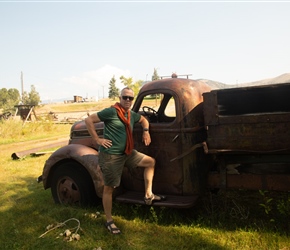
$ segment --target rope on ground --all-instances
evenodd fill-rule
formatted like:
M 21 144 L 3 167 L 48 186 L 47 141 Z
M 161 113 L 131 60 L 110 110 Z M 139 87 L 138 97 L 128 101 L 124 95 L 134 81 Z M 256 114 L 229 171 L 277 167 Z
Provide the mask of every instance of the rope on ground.
M 40 238 L 44 237 L 46 234 L 56 229 L 66 225 L 67 222 L 72 221 L 76 221 L 78 224 L 78 226 L 72 229 L 67 229 L 60 235 L 65 237 L 65 240 L 69 241 L 76 240 L 80 240 L 80 235 L 77 233 L 80 228 L 80 222 L 78 219 L 74 218 L 71 218 L 61 223 L 55 224 L 57 225 L 52 224 L 48 226 L 47 227 L 46 229 L 47 231 L 38 237 Z M 73 234 L 71 230 L 73 230 L 76 229 L 74 233 Z

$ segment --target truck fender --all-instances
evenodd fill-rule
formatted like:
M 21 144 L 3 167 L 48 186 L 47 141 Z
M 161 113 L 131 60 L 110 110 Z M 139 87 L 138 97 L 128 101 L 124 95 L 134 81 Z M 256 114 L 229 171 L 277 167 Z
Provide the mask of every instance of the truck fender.
M 43 185 L 45 189 L 50 188 L 51 184 L 51 178 L 55 169 L 63 162 L 75 161 L 81 164 L 86 170 L 91 177 L 95 188 L 96 193 L 98 197 L 102 197 L 104 182 L 103 183 L 102 173 L 98 163 L 98 151 L 90 147 L 79 144 L 69 144 L 69 145 L 62 147 L 54 152 L 46 161 L 43 170 L 42 177 Z

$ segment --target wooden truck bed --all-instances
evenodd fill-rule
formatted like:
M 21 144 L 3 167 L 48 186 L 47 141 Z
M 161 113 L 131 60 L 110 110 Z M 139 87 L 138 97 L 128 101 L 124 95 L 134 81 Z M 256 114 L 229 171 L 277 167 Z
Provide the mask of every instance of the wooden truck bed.
M 279 84 L 263 86 L 215 90 L 203 94 L 204 100 L 204 117 L 207 128 L 207 145 L 210 153 L 222 152 L 271 153 L 276 153 L 288 154 L 290 151 L 290 83 L 285 84 Z

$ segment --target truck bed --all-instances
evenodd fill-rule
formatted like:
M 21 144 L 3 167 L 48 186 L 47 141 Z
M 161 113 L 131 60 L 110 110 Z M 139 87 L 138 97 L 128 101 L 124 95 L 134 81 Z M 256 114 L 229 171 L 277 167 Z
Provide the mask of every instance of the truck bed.
M 224 89 L 220 90 L 216 90 L 203 94 L 204 100 L 204 113 L 205 125 L 207 128 L 207 144 L 209 153 L 225 152 L 232 153 L 242 153 L 289 154 L 290 150 L 290 103 L 289 99 L 290 93 L 290 83 L 280 84 L 252 87 Z

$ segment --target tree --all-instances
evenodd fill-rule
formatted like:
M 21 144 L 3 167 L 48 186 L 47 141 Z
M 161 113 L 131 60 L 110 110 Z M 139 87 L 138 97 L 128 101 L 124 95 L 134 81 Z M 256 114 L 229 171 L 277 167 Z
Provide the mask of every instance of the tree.
M 120 90 L 116 87 L 116 81 L 115 76 L 113 76 L 110 81 L 109 86 L 109 98 L 113 99 L 114 101 L 115 99 L 115 98 L 119 96 L 119 94 Z
M 127 78 L 123 76 L 121 76 L 120 79 L 123 85 L 129 87 L 129 88 L 133 88 L 133 78 L 131 77 Z
M 8 95 L 10 98 L 11 99 L 16 103 L 19 103 L 20 99 L 20 94 L 18 90 L 14 88 L 8 90 Z
M 15 108 L 13 107 L 18 104 L 19 104 L 20 100 L 20 95 L 18 90 L 14 88 L 10 89 L 9 89 L 4 88 L 0 89 L 0 108 L 2 108 L 4 112 L 8 111 L 12 112 Z
M 28 94 L 25 90 L 22 98 L 23 104 L 28 105 L 32 105 L 36 106 L 41 102 L 39 93 L 36 90 L 34 86 L 35 85 L 31 85 L 31 90 Z
M 140 80 L 136 81 L 132 87 L 132 88 L 134 92 L 135 97 L 138 93 L 141 87 L 143 82 L 145 82 L 143 80 Z
M 160 78 L 157 72 L 157 70 L 155 67 L 154 70 L 152 77 L 152 81 L 159 80 Z
M 120 77 L 122 83 L 127 87 L 131 88 L 133 91 L 135 96 L 137 95 L 143 82 L 144 82 L 143 80 L 139 80 L 133 83 L 133 78 L 131 77 L 127 78 L 123 76 Z
M 7 101 L 9 97 L 8 96 L 8 92 L 6 88 L 2 88 L 0 91 L 0 104 L 2 109 L 3 106 Z

